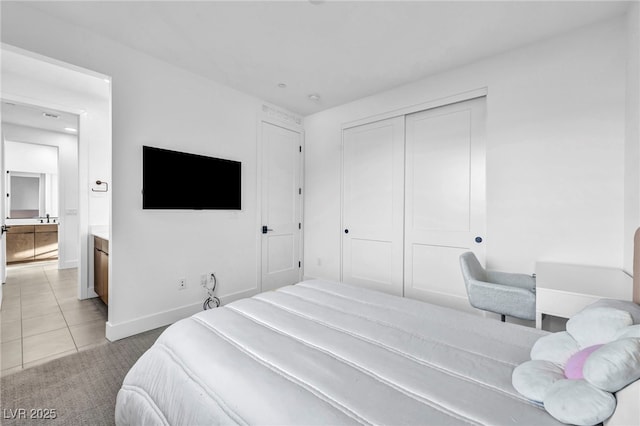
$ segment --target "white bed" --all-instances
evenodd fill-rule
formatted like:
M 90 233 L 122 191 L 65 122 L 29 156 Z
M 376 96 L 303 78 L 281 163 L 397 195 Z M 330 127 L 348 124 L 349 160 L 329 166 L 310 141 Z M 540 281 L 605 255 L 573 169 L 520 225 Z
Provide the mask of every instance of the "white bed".
M 170 326 L 127 374 L 117 399 L 116 420 L 117 425 L 162 424 L 186 425 L 223 424 L 430 424 L 545 425 L 560 424 L 541 407 L 524 399 L 511 385 L 512 369 L 528 359 L 532 344 L 546 332 L 488 319 L 408 299 L 396 297 L 334 282 L 313 280 L 238 301 L 221 308 L 203 312 Z

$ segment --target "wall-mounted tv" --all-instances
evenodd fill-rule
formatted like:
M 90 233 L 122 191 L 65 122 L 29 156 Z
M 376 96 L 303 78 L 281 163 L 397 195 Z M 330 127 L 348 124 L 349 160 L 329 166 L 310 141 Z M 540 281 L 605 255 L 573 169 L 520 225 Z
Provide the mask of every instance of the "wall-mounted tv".
M 201 210 L 241 210 L 241 162 L 146 146 L 143 146 L 143 187 L 142 191 L 143 209 L 178 209 Z

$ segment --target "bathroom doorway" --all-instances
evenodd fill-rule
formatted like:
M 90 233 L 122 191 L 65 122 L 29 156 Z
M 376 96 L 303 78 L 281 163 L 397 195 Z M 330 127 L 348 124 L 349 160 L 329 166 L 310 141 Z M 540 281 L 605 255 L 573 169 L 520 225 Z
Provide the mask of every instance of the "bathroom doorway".
M 75 256 L 65 256 L 65 264 L 60 262 L 61 270 L 77 268 L 77 283 L 76 296 L 78 300 L 98 297 L 93 288 L 93 258 L 89 242 L 92 228 L 99 228 L 109 234 L 111 218 L 111 168 L 111 80 L 108 76 L 2 43 L 2 91 L 0 95 L 3 101 L 19 105 L 36 106 L 54 114 L 61 113 L 75 115 L 77 119 L 77 181 L 74 188 L 65 187 L 64 191 L 68 190 L 77 194 L 77 204 L 62 204 L 62 197 L 58 209 L 61 227 L 72 227 L 77 230 Z M 10 141 L 9 135 L 3 130 L 3 141 Z
M 6 198 L 3 213 L 7 227 L 6 244 L 6 264 L 13 265 L 56 260 L 58 269 L 78 268 L 79 234 L 77 213 L 78 207 L 78 125 L 79 119 L 77 115 L 33 105 L 20 104 L 3 100 L 1 105 L 4 151 L 3 160 Z

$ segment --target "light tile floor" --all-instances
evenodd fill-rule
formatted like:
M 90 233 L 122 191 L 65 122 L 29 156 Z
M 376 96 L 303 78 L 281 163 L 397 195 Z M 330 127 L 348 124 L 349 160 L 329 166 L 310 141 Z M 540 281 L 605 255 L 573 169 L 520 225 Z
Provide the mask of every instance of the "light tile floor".
M 0 363 L 1 375 L 5 375 L 101 344 L 109 342 L 105 338 L 105 323 L 107 319 L 107 307 L 99 298 L 83 300 L 77 300 L 77 269 L 57 270 L 57 261 L 13 266 L 7 267 L 7 278 L 3 288 L 3 299 L 0 314 L 0 342 L 1 350 Z

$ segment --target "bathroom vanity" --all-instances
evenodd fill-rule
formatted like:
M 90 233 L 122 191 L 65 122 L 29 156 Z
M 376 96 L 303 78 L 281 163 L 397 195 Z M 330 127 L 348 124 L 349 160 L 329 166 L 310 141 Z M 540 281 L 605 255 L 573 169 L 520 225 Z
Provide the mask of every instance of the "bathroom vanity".
M 94 243 L 94 289 L 103 302 L 108 305 L 109 287 L 109 276 L 108 272 L 109 252 L 109 245 L 108 236 L 96 233 L 95 232 L 93 237 Z
M 27 225 L 9 225 L 7 230 L 6 241 L 6 246 L 7 264 L 23 263 L 46 260 L 53 260 L 58 259 L 58 224 L 29 224 Z

